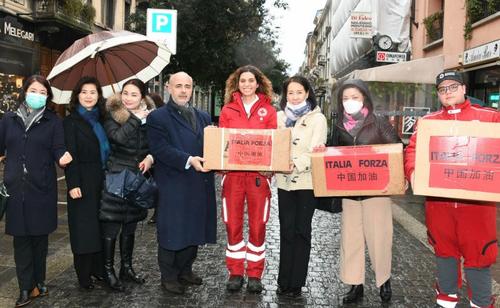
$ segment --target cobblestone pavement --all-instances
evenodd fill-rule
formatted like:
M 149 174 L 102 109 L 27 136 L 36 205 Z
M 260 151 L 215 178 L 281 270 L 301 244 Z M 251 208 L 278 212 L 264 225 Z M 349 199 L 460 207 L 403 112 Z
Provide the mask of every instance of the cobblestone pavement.
M 124 293 L 111 292 L 101 283 L 91 292 L 79 290 L 72 264 L 72 258 L 67 233 L 65 206 L 61 206 L 60 225 L 57 232 L 51 235 L 48 263 L 48 276 L 47 283 L 50 289 L 50 296 L 37 299 L 30 305 L 34 307 L 240 307 L 341 307 L 341 297 L 348 289 L 339 280 L 340 215 L 334 215 L 316 210 L 313 221 L 313 242 L 307 283 L 303 290 L 303 296 L 298 299 L 280 298 L 276 294 L 279 254 L 279 226 L 276 191 L 274 191 L 271 214 L 267 229 L 267 265 L 263 280 L 265 290 L 259 295 L 246 293 L 245 288 L 240 292 L 230 294 L 224 289 L 227 276 L 224 260 L 225 232 L 223 223 L 218 223 L 218 244 L 201 247 L 193 269 L 205 279 L 203 285 L 190 287 L 185 295 L 179 296 L 169 294 L 160 287 L 160 277 L 157 261 L 156 229 L 154 225 L 144 224 L 138 227 L 134 259 L 135 269 L 147 275 L 147 282 L 143 285 L 126 284 L 128 290 Z M 383 305 L 374 284 L 374 276 L 372 271 L 368 268 L 364 299 L 361 303 L 344 307 L 434 307 L 432 286 L 435 269 L 433 256 L 430 250 L 402 227 L 399 223 L 394 222 L 393 272 L 392 281 L 393 298 L 390 304 Z M 18 294 L 11 250 L 12 245 L 10 237 L 0 234 L 0 269 L 4 269 L 0 274 L 0 307 L 12 307 Z M 467 307 L 465 298 L 458 307 Z M 3 232 L 3 221 L 0 226 Z

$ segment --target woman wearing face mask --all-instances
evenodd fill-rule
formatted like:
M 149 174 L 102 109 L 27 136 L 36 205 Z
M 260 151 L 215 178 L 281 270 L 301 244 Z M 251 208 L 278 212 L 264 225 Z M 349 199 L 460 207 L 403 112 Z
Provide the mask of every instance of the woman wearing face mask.
M 260 293 L 263 289 L 261 281 L 265 260 L 265 232 L 270 210 L 270 174 L 255 172 L 227 172 L 222 180 L 223 219 L 226 226 L 228 242 L 226 250 L 226 263 L 230 276 L 226 285 L 227 289 L 232 292 L 240 290 L 243 285 L 245 272 L 248 278 L 247 291 L 254 293 Z M 226 82 L 225 95 L 225 104 L 221 112 L 219 122 L 219 127 L 255 129 L 273 129 L 277 128 L 276 111 L 271 104 L 272 90 L 271 82 L 260 70 L 253 66 L 248 65 L 239 68 L 229 76 Z M 247 245 L 243 238 L 243 220 L 245 209 L 245 198 L 247 205 L 249 235 Z
M 24 83 L 20 97 L 21 104 L 16 112 L 9 112 L 5 113 L 0 123 L 0 156 L 7 155 L 5 161 L 4 180 L 9 196 L 7 203 L 5 233 L 13 236 L 14 258 L 20 292 L 20 296 L 16 302 L 16 307 L 29 304 L 33 297 L 48 295 L 48 289 L 45 284 L 46 266 L 46 260 L 48 248 L 48 235 L 57 228 L 57 183 L 55 163 L 63 167 L 72 161 L 72 157 L 65 149 L 62 121 L 51 111 L 45 106 L 53 97 L 49 82 L 43 76 L 35 75 L 28 78 Z
M 147 94 L 146 85 L 138 79 L 132 79 L 124 83 L 122 92 L 112 96 L 106 102 L 107 117 L 104 123 L 104 127 L 111 146 L 111 152 L 107 164 L 107 172 L 120 172 L 126 168 L 136 172 L 140 171 L 144 173 L 150 169 L 153 163 L 153 158 L 148 152 L 146 129 L 146 118 L 150 111 L 154 109 L 154 104 Z M 132 258 L 137 222 L 145 219 L 148 211 L 129 204 L 122 199 L 114 197 L 109 194 L 103 194 L 99 216 L 101 224 L 103 243 L 105 278 L 110 288 L 119 291 L 125 290 L 120 280 L 128 280 L 140 284 L 144 283 L 145 279 L 136 273 L 132 266 Z M 116 276 L 114 269 L 114 255 L 116 239 L 120 232 L 120 244 L 121 266 L 119 280 Z
M 364 196 L 362 197 L 344 197 L 342 204 L 342 210 L 340 268 L 340 278 L 345 283 L 351 285 L 351 289 L 343 299 L 343 303 L 352 303 L 362 299 L 365 276 L 365 241 L 369 253 L 371 264 L 376 276 L 376 284 L 380 289 L 380 296 L 383 302 L 390 301 L 392 294 L 390 283 L 391 270 L 393 226 L 392 221 L 391 202 L 389 197 L 378 197 Z M 366 84 L 360 80 L 347 80 L 339 88 L 337 97 L 339 118 L 334 129 L 338 130 L 336 140 L 332 140 L 332 145 L 345 146 L 396 143 L 402 143 L 397 132 L 387 119 L 374 115 L 372 99 Z
M 98 212 L 104 175 L 105 164 L 110 152 L 110 146 L 103 127 L 101 124 L 104 113 L 104 104 L 101 87 L 97 79 L 93 77 L 82 77 L 73 90 L 69 105 L 70 113 L 63 121 L 66 147 L 74 159 L 65 170 L 66 181 L 68 190 L 68 221 L 71 246 L 74 258 L 74 266 L 80 286 L 86 290 L 94 289 L 92 278 L 103 281 L 103 259 Z
M 327 124 L 326 119 L 316 101 L 314 93 L 308 80 L 301 76 L 294 76 L 285 81 L 282 94 L 281 105 L 282 111 L 278 112 L 278 128 L 292 128 L 291 158 L 292 162 L 291 173 L 287 174 L 277 174 L 279 215 L 280 225 L 280 258 L 277 294 L 295 297 L 301 296 L 301 287 L 305 285 L 307 275 L 309 258 L 311 246 L 311 224 L 317 201 L 314 196 L 312 184 L 311 167 L 311 159 L 310 155 L 314 147 L 324 144 L 327 138 Z

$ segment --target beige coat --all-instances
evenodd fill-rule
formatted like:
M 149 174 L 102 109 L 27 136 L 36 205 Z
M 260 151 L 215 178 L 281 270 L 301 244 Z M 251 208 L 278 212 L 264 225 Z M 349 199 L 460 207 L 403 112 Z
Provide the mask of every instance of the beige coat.
M 325 144 L 327 137 L 327 124 L 325 116 L 321 112 L 320 108 L 317 105 L 316 108 L 300 118 L 297 121 L 292 129 L 291 139 L 291 159 L 294 165 L 293 172 L 289 174 L 277 173 L 276 176 L 278 188 L 289 191 L 294 190 L 312 189 L 311 162 L 310 154 L 315 146 Z M 286 114 L 281 110 L 278 114 L 278 128 L 285 128 Z

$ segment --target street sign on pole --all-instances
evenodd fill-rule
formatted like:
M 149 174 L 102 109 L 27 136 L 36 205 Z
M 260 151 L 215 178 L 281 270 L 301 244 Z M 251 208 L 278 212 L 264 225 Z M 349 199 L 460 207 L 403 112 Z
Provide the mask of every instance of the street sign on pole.
M 376 62 L 387 62 L 391 63 L 406 62 L 407 60 L 407 53 L 395 52 L 377 51 L 376 54 Z
M 177 10 L 155 9 L 147 9 L 147 36 L 153 39 L 164 43 L 168 47 L 172 54 L 176 54 L 177 23 Z
M 403 117 L 402 134 L 407 135 L 412 135 L 415 130 L 415 125 L 418 119 L 419 118 L 429 113 L 431 108 L 427 107 L 403 107 Z

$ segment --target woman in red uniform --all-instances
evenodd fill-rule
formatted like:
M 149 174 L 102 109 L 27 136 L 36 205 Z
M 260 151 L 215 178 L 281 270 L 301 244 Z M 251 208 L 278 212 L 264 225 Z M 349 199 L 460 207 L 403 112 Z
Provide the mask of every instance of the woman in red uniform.
M 228 242 L 226 250 L 226 263 L 230 276 L 226 286 L 229 291 L 237 291 L 241 289 L 244 280 L 246 259 L 246 274 L 248 278 L 247 291 L 259 294 L 263 289 L 261 279 L 265 261 L 265 228 L 269 217 L 270 203 L 270 178 L 273 174 L 268 174 L 256 172 L 226 172 L 222 180 L 223 219 L 226 226 Z M 226 82 L 225 95 L 225 105 L 220 113 L 219 126 L 227 128 L 260 129 L 277 129 L 277 112 L 271 104 L 272 90 L 271 82 L 260 70 L 252 66 L 248 65 L 239 68 L 229 76 Z M 245 199 L 247 204 L 249 235 L 247 244 L 243 238 L 243 221 Z

